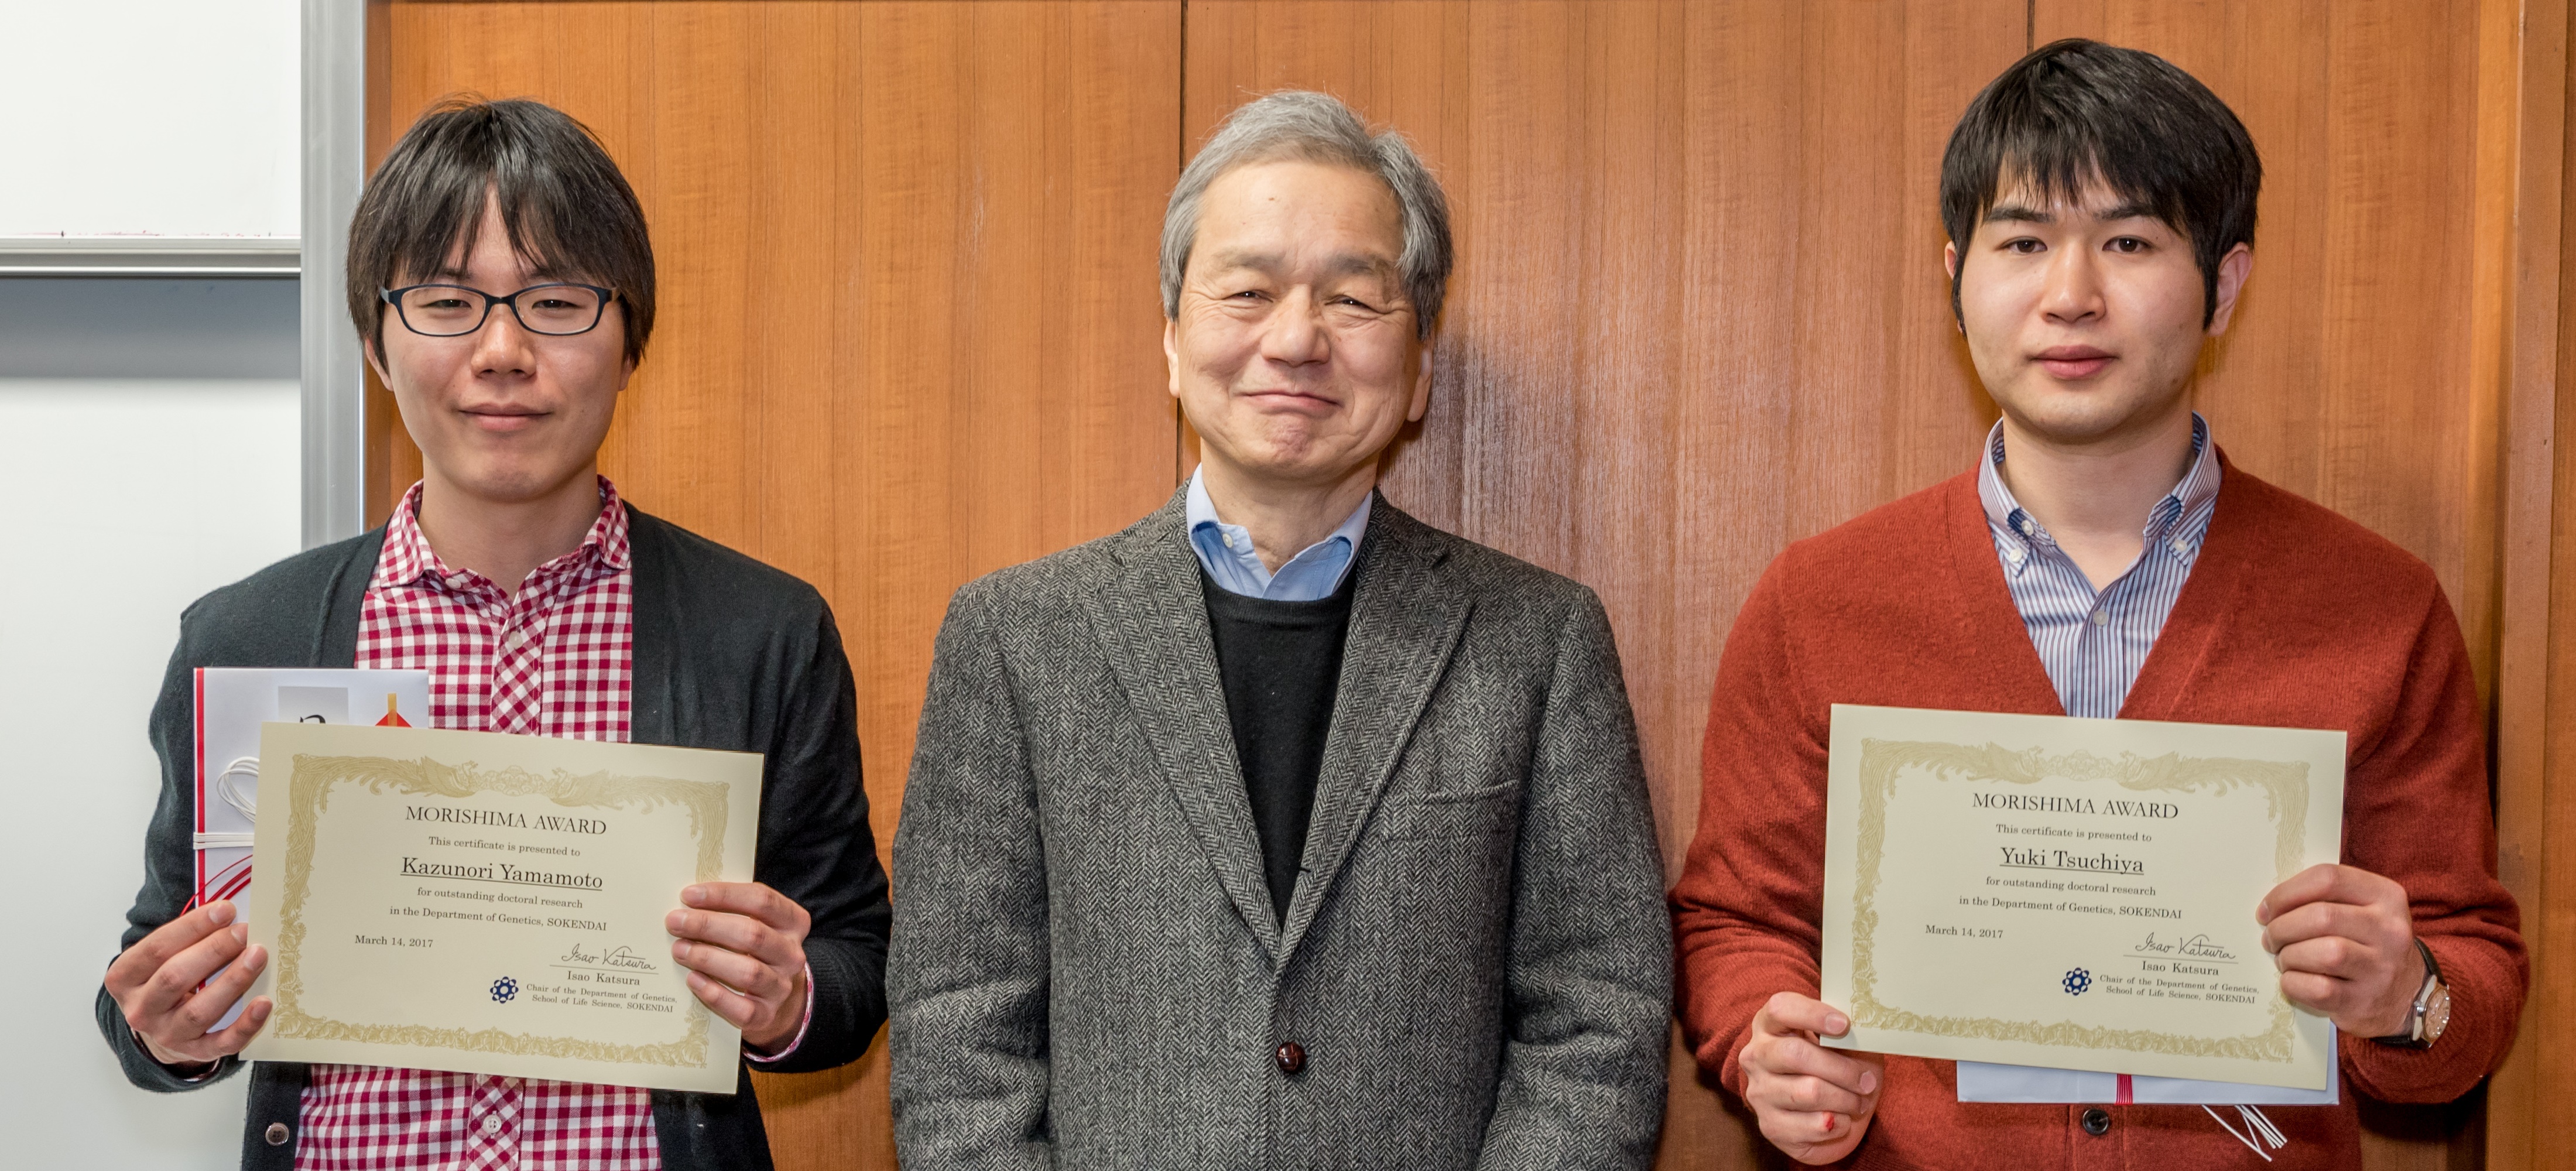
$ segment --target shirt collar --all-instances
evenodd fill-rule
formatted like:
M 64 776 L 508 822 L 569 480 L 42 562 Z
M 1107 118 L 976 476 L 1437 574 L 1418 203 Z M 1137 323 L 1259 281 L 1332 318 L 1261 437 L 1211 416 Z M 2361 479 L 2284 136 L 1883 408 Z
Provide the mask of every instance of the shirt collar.
M 406 586 L 428 579 L 459 588 L 484 579 L 470 571 L 456 571 L 440 559 L 421 532 L 416 515 L 423 485 L 416 482 L 397 504 L 386 525 L 382 551 L 370 587 Z M 602 510 L 577 549 L 553 560 L 531 574 L 531 580 L 576 567 L 607 574 L 631 569 L 628 512 L 612 482 L 603 475 L 597 478 Z
M 2151 510 L 2141 535 L 2153 542 L 2216 496 L 2222 476 L 2204 417 L 2193 412 L 2192 462 L 2181 479 Z M 1990 527 L 2025 542 L 2054 545 L 2053 536 L 2021 507 L 1999 473 L 2006 456 L 2001 419 L 1989 432 L 1986 459 L 1980 461 L 1978 491 Z
M 1229 592 L 1278 600 L 1319 600 L 1333 594 L 1350 571 L 1373 509 L 1374 490 L 1365 496 L 1348 517 L 1326 537 L 1296 554 L 1274 574 L 1257 556 L 1247 528 L 1221 521 L 1205 488 L 1202 469 L 1192 474 L 1185 495 L 1185 532 L 1194 552 L 1212 579 Z

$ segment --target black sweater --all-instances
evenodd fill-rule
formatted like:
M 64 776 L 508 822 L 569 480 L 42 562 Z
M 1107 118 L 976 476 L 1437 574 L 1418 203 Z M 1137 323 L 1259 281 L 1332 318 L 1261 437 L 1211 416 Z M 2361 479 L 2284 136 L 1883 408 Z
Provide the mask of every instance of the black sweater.
M 764 753 L 765 759 L 755 878 L 798 902 L 812 917 L 806 952 L 813 979 L 813 1016 L 797 1052 L 765 1070 L 800 1073 L 843 1065 L 863 1054 L 886 1015 L 883 975 L 891 912 L 861 784 L 852 674 L 827 604 L 803 581 L 630 507 L 633 624 L 632 742 Z M 127 947 L 178 914 L 192 894 L 193 669 L 200 667 L 351 668 L 364 590 L 381 550 L 382 529 L 289 558 L 190 605 L 150 724 L 162 771 L 159 803 L 145 838 L 145 878 L 122 939 Z M 733 1096 L 651 1091 L 656 1134 L 665 1168 L 770 1168 L 765 1132 L 746 1072 Z M 307 1068 L 299 1063 L 255 1062 L 246 1120 L 243 1167 L 287 1171 L 294 1159 Z M 204 1082 L 183 1082 L 141 1049 L 103 986 L 96 997 L 97 1022 L 131 1082 L 150 1091 L 187 1091 L 231 1075 L 243 1063 L 230 1057 Z M 282 1143 L 266 1141 L 270 1124 L 283 1124 Z
M 1358 572 L 1347 572 L 1333 596 L 1317 601 L 1275 601 L 1234 594 L 1217 585 L 1201 568 L 1202 582 L 1233 735 L 1275 912 L 1283 922 L 1295 888 L 1338 689 L 1345 640 Z

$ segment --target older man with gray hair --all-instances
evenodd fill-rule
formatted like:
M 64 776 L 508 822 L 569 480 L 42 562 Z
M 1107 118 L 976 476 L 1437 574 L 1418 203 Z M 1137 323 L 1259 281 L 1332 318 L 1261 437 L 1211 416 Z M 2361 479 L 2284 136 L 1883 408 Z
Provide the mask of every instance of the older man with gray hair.
M 1664 1105 L 1670 954 L 1658 859 L 1632 717 L 1604 608 L 1584 586 L 1420 523 L 1375 492 L 1383 450 L 1428 403 L 1432 335 L 1452 259 L 1444 197 L 1407 144 L 1322 94 L 1283 91 L 1238 109 L 1183 173 L 1168 206 L 1161 265 L 1171 392 L 1202 439 L 1202 466 L 1162 508 L 1121 533 L 975 581 L 957 592 L 942 628 L 895 846 L 896 911 L 888 973 L 896 1145 L 913 1171 L 965 1168 L 1645 1168 Z

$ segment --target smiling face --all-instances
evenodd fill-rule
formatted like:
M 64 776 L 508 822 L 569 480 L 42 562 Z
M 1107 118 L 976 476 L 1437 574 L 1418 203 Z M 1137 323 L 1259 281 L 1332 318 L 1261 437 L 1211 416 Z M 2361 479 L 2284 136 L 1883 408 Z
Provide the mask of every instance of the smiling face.
M 573 336 L 531 334 L 507 308 L 495 304 L 478 332 L 456 337 L 428 337 L 413 332 L 386 306 L 380 354 L 370 347 L 369 361 L 396 399 L 405 427 L 422 452 L 424 476 L 434 494 L 452 491 L 493 503 L 521 503 L 541 498 L 595 472 L 597 452 L 612 419 L 616 402 L 635 366 L 625 356 L 622 304 L 610 302 L 595 329 Z M 584 275 L 535 271 L 512 250 L 496 204 L 487 202 L 472 249 L 450 255 L 447 272 L 397 274 L 395 286 L 434 282 L 459 284 L 501 296 L 541 282 L 588 280 Z
M 1958 275 L 1961 324 L 1980 378 L 2010 422 L 2035 437 L 2072 447 L 2160 433 L 2189 411 L 2186 394 L 2205 339 L 2224 333 L 2251 262 L 2250 248 L 2240 243 L 2220 263 L 2216 305 L 2204 327 L 2205 286 L 2189 238 L 2145 209 L 2090 186 L 2077 199 L 2044 199 L 2023 187 L 2010 186 L 1978 225 L 1966 251 L 1950 245 L 1946 263 Z
M 1248 483 L 1326 489 L 1375 472 L 1377 458 L 1407 421 L 1422 417 L 1431 382 L 1427 357 L 1399 271 L 1404 235 L 1397 201 L 1384 182 L 1363 171 L 1299 160 L 1251 164 L 1226 173 L 1206 188 L 1175 314 L 1164 334 L 1171 390 L 1202 441 L 1203 456 Z

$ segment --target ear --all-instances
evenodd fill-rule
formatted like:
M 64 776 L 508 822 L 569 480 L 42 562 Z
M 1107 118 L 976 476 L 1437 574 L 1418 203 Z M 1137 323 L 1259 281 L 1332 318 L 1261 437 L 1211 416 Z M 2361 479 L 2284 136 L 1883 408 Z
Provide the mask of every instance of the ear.
M 376 375 L 380 383 L 390 390 L 393 383 L 386 371 L 386 364 L 380 349 L 381 345 L 381 332 L 377 337 L 361 336 L 361 348 L 366 364 Z
M 1162 346 L 1167 365 L 1167 390 L 1175 400 L 1180 400 L 1181 389 L 1176 319 L 1167 317 L 1162 340 Z
M 1964 322 L 1961 310 L 1959 278 L 1961 258 L 1957 241 L 1945 242 L 1943 257 L 1945 280 L 1954 313 L 1954 328 L 1964 336 Z
M 1410 422 L 1419 422 L 1426 414 L 1433 380 L 1435 361 L 1435 348 L 1426 342 L 1418 346 L 1417 369 L 1406 418 Z
M 2239 242 L 2219 262 L 2216 286 L 2216 303 L 2206 330 L 2207 337 L 2222 336 L 2228 328 L 2242 290 L 2250 274 L 2252 259 L 2250 244 Z

